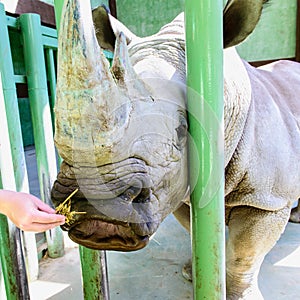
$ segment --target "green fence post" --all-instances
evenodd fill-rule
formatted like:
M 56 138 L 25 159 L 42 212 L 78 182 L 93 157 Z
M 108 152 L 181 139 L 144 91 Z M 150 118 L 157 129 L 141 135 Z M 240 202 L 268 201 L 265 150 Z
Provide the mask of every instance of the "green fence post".
M 10 300 L 29 299 L 29 292 L 22 246 L 21 239 L 20 230 L 10 222 L 8 220 L 4 215 L 0 214 L 0 258 L 6 293 L 6 298 Z M 0 120 L 0 124 L 2 132 L 0 136 L 0 155 L 1 189 L 3 188 L 12 190 L 16 190 L 16 186 L 9 133 L 9 128 L 6 115 L 6 107 L 4 97 L 4 90 L 2 86 L 2 69 L 0 69 L 0 109 L 1 115 Z M 0 28 L 0 39 L 2 31 Z M 2 54 L 0 46 L 0 55 Z
M 60 24 L 62 13 L 64 2 L 64 0 L 54 0 L 55 14 L 56 20 L 56 24 L 57 32 L 59 32 L 60 26 Z
M 3 86 L 2 86 L 4 95 L 9 134 L 11 146 L 11 154 L 13 162 L 13 175 L 15 182 L 14 188 L 15 190 L 29 193 L 29 188 L 26 164 L 22 137 L 21 126 L 19 116 L 19 111 L 14 78 L 14 72 L 7 25 L 5 12 L 3 4 L 0 3 L 1 16 L 0 17 L 1 33 L 0 58 L 1 56 L 0 69 L 2 76 Z M 38 275 L 38 260 L 35 234 L 27 232 L 23 234 L 23 240 L 25 247 L 25 254 L 27 269 L 27 274 L 29 279 L 32 280 L 36 279 Z M 11 176 L 11 174 L 3 174 L 3 177 Z
M 4 158 L 7 162 L 0 167 L 3 186 L 0 188 L 8 188 L 25 192 L 29 191 L 27 174 L 22 137 L 15 83 L 14 78 L 14 72 L 7 25 L 7 21 L 5 13 L 4 5 L 0 2 L 0 58 L 0 73 L 1 77 L 0 81 L 1 85 L 0 89 L 1 93 L 0 97 L 3 104 L 1 111 L 1 121 L 7 120 L 6 126 L 1 126 L 2 132 L 1 136 L 3 141 L 6 132 L 9 136 L 9 148 L 7 144 L 4 152 L 4 143 L 1 153 L 5 156 L 10 155 L 9 159 Z M 7 221 L 6 217 L 1 216 L 0 227 L 0 236 L 1 240 L 0 244 L 1 260 L 5 284 L 7 299 L 29 299 L 28 285 L 21 241 L 20 230 Z M 24 235 L 24 241 L 27 249 L 34 249 L 33 253 L 28 253 L 28 260 L 29 274 L 31 278 L 35 278 L 38 272 L 37 257 L 37 251 L 35 241 L 35 237 L 33 233 Z M 11 171 L 7 171 L 9 160 L 12 160 L 12 167 Z M 15 182 L 8 184 L 7 180 Z M 31 246 L 35 244 L 35 249 Z
M 47 72 L 49 84 L 49 90 L 51 95 L 50 98 L 51 120 L 52 118 L 53 131 L 54 129 L 54 110 L 56 91 L 56 74 L 54 56 L 53 49 L 47 48 L 45 51 L 46 58 Z
M 53 136 L 52 124 L 47 84 L 47 80 L 41 27 L 40 16 L 35 14 L 24 14 L 20 16 L 20 25 L 22 33 L 25 65 L 26 69 L 31 112 L 37 161 L 37 166 L 41 193 L 41 197 L 45 203 L 51 203 L 50 194 L 51 188 L 57 173 L 57 167 Z M 46 232 L 46 236 L 49 256 L 53 258 L 62 256 L 64 253 L 64 247 L 62 230 L 58 227 Z
M 91 300 L 109 300 L 109 292 L 107 271 L 106 262 L 106 251 L 98 251 L 92 250 L 82 246 L 79 247 L 80 254 L 82 275 L 84 299 Z
M 191 219 L 192 237 L 194 300 L 205 299 L 212 300 L 225 299 L 225 236 L 224 213 L 224 169 L 223 140 L 222 136 L 223 130 L 223 66 L 222 35 L 222 0 L 187 0 L 185 5 L 187 72 L 189 126 L 191 135 L 190 152 L 190 175 L 192 191 L 191 197 L 192 215 Z M 197 170 L 196 166 L 200 166 Z

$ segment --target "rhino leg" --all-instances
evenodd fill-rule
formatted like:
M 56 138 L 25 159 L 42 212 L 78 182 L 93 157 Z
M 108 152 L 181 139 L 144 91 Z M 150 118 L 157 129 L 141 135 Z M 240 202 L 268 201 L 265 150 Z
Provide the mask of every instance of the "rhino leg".
M 226 248 L 226 277 L 227 299 L 233 300 L 240 299 L 263 299 L 258 287 L 257 279 L 259 270 L 265 256 L 272 248 L 284 230 L 289 218 L 290 212 L 290 208 L 285 208 L 275 212 L 261 210 L 256 208 L 243 206 L 231 208 L 227 221 L 229 232 Z
M 189 232 L 190 232 L 190 206 L 184 203 L 182 203 L 179 208 L 176 209 L 173 213 L 173 214 L 182 226 Z
M 300 223 L 300 200 L 299 198 L 298 203 L 297 207 L 296 207 L 292 209 L 289 221 L 295 223 Z

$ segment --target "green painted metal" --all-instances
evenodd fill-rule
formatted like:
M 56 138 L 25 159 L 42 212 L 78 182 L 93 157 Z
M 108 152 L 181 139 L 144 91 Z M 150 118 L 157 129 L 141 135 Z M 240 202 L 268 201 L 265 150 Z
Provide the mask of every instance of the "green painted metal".
M 106 258 L 106 254 L 105 251 L 97 251 L 89 249 L 85 247 L 80 246 L 79 249 L 81 262 L 83 287 L 84 299 L 91 300 L 109 300 L 109 294 Z
M 8 114 L 9 122 L 8 128 L 10 137 L 13 139 L 11 142 L 14 146 L 12 148 L 12 156 L 14 160 L 14 169 L 16 184 L 19 190 L 28 190 L 28 182 L 26 182 L 27 177 L 26 176 L 27 173 L 23 147 L 21 130 L 19 118 L 18 119 L 19 112 L 16 92 L 16 88 L 14 78 L 14 71 L 12 63 L 12 57 L 11 50 L 9 42 L 8 30 L 6 24 L 6 17 L 4 7 L 0 2 L 1 26 L 1 41 L 0 64 L 3 89 L 4 97 L 6 105 L 6 109 Z
M 10 41 L 10 48 L 15 50 L 12 52 L 12 56 L 14 71 L 14 80 L 11 82 L 19 83 L 23 84 L 22 91 L 23 91 L 18 97 L 19 110 L 20 114 L 21 124 L 23 143 L 25 147 L 29 145 L 33 145 L 34 143 L 32 126 L 32 122 L 30 114 L 30 109 L 28 96 L 26 94 L 26 89 L 27 81 L 23 51 L 23 47 L 21 43 L 22 35 L 18 22 L 19 19 L 11 16 L 7 16 L 6 18 Z M 54 57 L 55 57 L 57 46 L 57 37 L 56 30 L 52 28 L 46 26 L 42 26 L 42 40 L 46 55 L 49 53 L 54 52 Z M 49 83 L 49 90 L 50 92 L 53 81 L 50 77 L 51 68 L 54 68 L 55 64 L 47 59 L 47 71 Z
M 11 155 L 13 166 L 13 171 L 11 174 L 3 173 L 3 181 L 14 178 L 15 184 L 9 188 L 11 189 L 24 192 L 29 192 L 28 179 L 23 144 L 22 139 L 21 126 L 19 118 L 18 102 L 16 96 L 16 91 L 15 80 L 18 80 L 20 76 L 15 77 L 12 62 L 12 57 L 10 41 L 11 40 L 8 34 L 8 29 L 9 19 L 5 15 L 4 8 L 2 5 L 1 12 L 1 30 L 4 35 L 1 44 L 1 54 L 3 65 L 1 65 L 1 70 L 3 85 L 1 91 L 3 90 L 5 102 L 8 126 L 9 137 L 11 145 L 11 151 L 6 148 L 6 155 Z M 23 241 L 25 252 L 25 258 L 27 269 L 27 274 L 29 279 L 32 280 L 36 279 L 38 274 L 38 261 L 35 237 L 34 233 L 23 233 Z
M 56 20 L 56 24 L 57 32 L 59 32 L 60 27 L 60 23 L 62 12 L 63 7 L 64 3 L 64 0 L 54 0 L 55 14 Z
M 0 241 L 1 245 L 0 252 L 0 256 L 3 275 L 6 293 L 6 299 L 9 300 L 30 299 L 29 292 L 28 283 L 26 275 L 26 270 L 21 241 L 21 235 L 20 230 L 13 225 L 9 223 L 5 216 L 0 214 Z
M 186 30 L 187 80 L 189 129 L 191 134 L 190 145 L 190 175 L 192 191 L 191 198 L 191 209 L 192 215 L 191 219 L 192 241 L 194 299 L 225 299 L 225 247 L 224 202 L 224 163 L 222 130 L 223 126 L 223 75 L 222 28 L 222 1 L 210 0 L 203 1 L 193 0 L 187 0 L 185 10 Z
M 0 58 L 1 56 L 0 65 L 0 99 L 2 103 L 1 118 L 2 122 L 1 147 L 0 151 L 2 163 L 0 167 L 1 171 L 1 188 L 8 188 L 20 190 L 26 190 L 28 182 L 26 182 L 26 166 L 24 156 L 21 134 L 21 128 L 19 120 L 16 116 L 18 109 L 16 90 L 14 82 L 14 73 L 7 26 L 7 21 L 3 4 L 0 2 Z M 0 248 L 1 262 L 5 284 L 6 294 L 7 299 L 29 299 L 29 294 L 27 278 L 21 243 L 20 230 L 10 223 L 5 216 L 0 215 Z M 5 137 L 5 133 L 7 133 L 6 144 L 4 141 Z M 4 144 L 8 145 L 7 146 L 4 152 Z M 7 151 L 9 147 L 11 151 Z M 11 156 L 8 159 L 7 155 Z
M 54 131 L 54 109 L 56 94 L 56 73 L 55 66 L 54 53 L 53 49 L 49 48 L 46 48 L 45 51 L 46 59 L 48 70 L 47 74 L 48 76 L 49 85 L 50 95 L 50 102 L 51 116 L 53 128 Z
M 50 193 L 52 185 L 56 177 L 57 171 L 56 155 L 54 146 L 52 124 L 47 84 L 47 79 L 44 54 L 40 16 L 35 14 L 24 14 L 20 16 L 20 26 L 23 38 L 23 46 L 28 85 L 28 89 L 29 95 L 35 145 L 39 181 L 42 200 L 46 203 L 51 204 Z M 46 232 L 47 243 L 49 256 L 53 258 L 62 256 L 64 253 L 64 247 L 62 230 L 58 227 Z
M 24 260 L 21 243 L 20 230 L 15 227 L 5 216 L 0 214 L 0 258 L 2 269 L 2 273 L 4 280 L 6 298 L 10 300 L 21 299 L 29 299 L 29 293 Z M 0 188 L 15 190 L 16 186 L 15 178 L 13 168 L 13 161 L 11 153 L 10 139 L 6 114 L 6 108 L 2 86 L 2 71 L 0 74 L 0 111 L 2 112 L 0 120 L 0 127 L 3 131 L 0 137 L 0 162 L 1 182 Z

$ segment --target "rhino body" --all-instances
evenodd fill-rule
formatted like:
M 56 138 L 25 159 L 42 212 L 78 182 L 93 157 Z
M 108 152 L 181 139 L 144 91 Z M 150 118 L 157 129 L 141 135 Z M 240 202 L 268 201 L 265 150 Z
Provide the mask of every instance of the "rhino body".
M 74 223 L 62 226 L 75 242 L 94 249 L 128 251 L 137 250 L 147 245 L 149 238 L 167 215 L 173 212 L 185 227 L 189 228 L 187 156 L 187 132 L 185 82 L 185 53 L 184 18 L 183 13 L 154 36 L 139 39 L 119 22 L 111 17 L 101 7 L 93 12 L 94 23 L 86 1 L 70 0 L 66 4 L 59 45 L 58 75 L 56 113 L 56 145 L 64 161 L 52 190 L 52 200 L 57 206 L 78 186 L 80 190 L 72 199 L 72 210 L 87 212 L 77 216 Z M 292 205 L 300 196 L 300 159 L 300 64 L 288 61 L 280 61 L 261 68 L 254 68 L 240 58 L 233 46 L 246 38 L 254 28 L 259 19 L 264 1 L 232 1 L 228 3 L 224 10 L 224 120 L 225 170 L 225 200 L 226 222 L 229 232 L 226 248 L 226 263 L 227 299 L 262 299 L 257 284 L 257 276 L 263 259 L 279 238 L 288 221 Z M 110 68 L 98 45 L 114 52 L 114 59 Z M 241 17 L 246 9 L 247 17 Z

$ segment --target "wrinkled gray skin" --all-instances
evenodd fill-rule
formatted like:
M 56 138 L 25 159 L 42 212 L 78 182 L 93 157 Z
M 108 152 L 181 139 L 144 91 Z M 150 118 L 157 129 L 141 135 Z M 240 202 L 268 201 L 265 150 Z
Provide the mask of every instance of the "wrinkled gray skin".
M 104 48 L 116 51 L 111 70 L 100 52 L 94 32 L 92 20 L 86 1 L 69 0 L 66 7 L 59 44 L 59 59 L 56 113 L 56 145 L 64 161 L 52 191 L 52 199 L 57 206 L 77 187 L 81 189 L 72 199 L 72 210 L 85 211 L 87 215 L 78 215 L 74 223 L 64 227 L 74 241 L 91 248 L 130 251 L 144 247 L 161 222 L 172 211 L 185 227 L 189 228 L 188 200 L 184 200 L 188 191 L 187 170 L 185 95 L 185 48 L 183 15 L 179 16 L 155 35 L 147 38 L 137 38 L 121 24 L 98 9 L 93 14 L 99 44 Z M 292 203 L 300 197 L 300 136 L 299 131 L 300 109 L 300 65 L 294 62 L 282 61 L 257 69 L 240 59 L 233 46 L 242 41 L 251 33 L 260 17 L 263 1 L 234 1 L 229 1 L 224 11 L 224 59 L 224 83 L 225 189 L 226 221 L 229 231 L 226 251 L 227 285 L 227 299 L 262 299 L 257 284 L 257 276 L 263 259 L 279 238 L 288 221 Z

